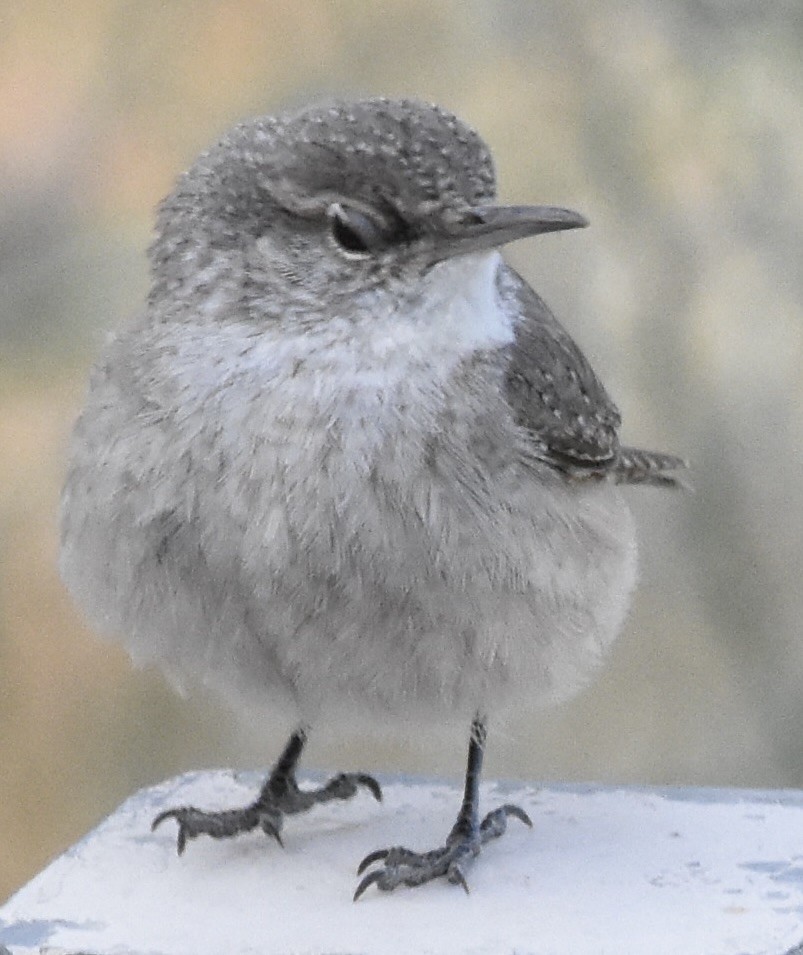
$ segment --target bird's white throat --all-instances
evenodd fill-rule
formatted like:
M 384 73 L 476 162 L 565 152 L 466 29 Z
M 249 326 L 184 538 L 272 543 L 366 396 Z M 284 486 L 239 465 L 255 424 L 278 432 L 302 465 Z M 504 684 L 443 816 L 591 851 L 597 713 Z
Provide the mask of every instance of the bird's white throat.
M 471 254 L 448 260 L 434 267 L 424 279 L 420 309 L 412 321 L 425 347 L 465 354 L 482 348 L 496 347 L 513 341 L 512 317 L 503 309 L 497 289 L 497 274 L 502 259 L 497 251 Z
M 446 380 L 460 362 L 478 350 L 495 349 L 513 341 L 513 317 L 504 309 L 497 287 L 497 272 L 503 260 L 497 251 L 462 256 L 437 265 L 425 276 L 416 296 L 391 311 L 381 304 L 357 326 L 335 323 L 329 330 L 329 338 L 324 350 L 317 352 L 324 375 L 335 374 L 331 384 L 349 394 L 362 391 L 370 402 L 372 395 L 395 393 L 399 386 L 404 393 L 420 384 L 425 389 L 427 380 L 433 383 Z
M 493 349 L 512 342 L 514 335 L 512 316 L 504 309 L 497 287 L 497 273 L 502 261 L 499 252 L 493 251 L 463 256 L 440 263 L 424 277 L 416 295 L 391 310 L 383 302 L 356 327 L 336 323 L 331 329 L 324 360 L 331 369 L 331 362 L 342 363 L 342 384 L 355 384 L 358 378 L 369 389 L 375 385 L 383 389 L 403 380 L 416 369 L 429 368 L 435 379 L 448 377 L 458 363 L 478 350 Z
M 505 310 L 497 288 L 497 273 L 502 261 L 498 252 L 492 251 L 458 257 L 435 266 L 424 278 L 416 296 L 393 308 L 379 296 L 356 323 L 351 316 L 333 316 L 316 327 L 300 329 L 296 335 L 268 326 L 255 335 L 253 327 L 238 326 L 220 329 L 221 337 L 231 340 L 218 342 L 218 356 L 237 349 L 236 363 L 242 370 L 249 365 L 259 377 L 284 379 L 300 361 L 315 375 L 313 385 L 305 378 L 304 391 L 321 392 L 343 391 L 353 395 L 354 391 L 385 392 L 404 380 L 416 369 L 429 368 L 435 379 L 449 376 L 457 364 L 475 351 L 500 347 L 514 340 L 513 317 Z

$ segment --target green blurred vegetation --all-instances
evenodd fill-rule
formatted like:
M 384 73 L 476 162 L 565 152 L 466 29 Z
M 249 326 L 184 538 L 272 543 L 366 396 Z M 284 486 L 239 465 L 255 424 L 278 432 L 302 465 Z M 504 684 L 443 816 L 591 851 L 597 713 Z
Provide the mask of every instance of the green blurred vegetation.
M 476 125 L 494 148 L 505 198 L 567 204 L 590 215 L 591 230 L 517 246 L 510 255 L 582 343 L 623 409 L 627 440 L 686 454 L 693 462 L 694 496 L 632 494 L 643 541 L 642 586 L 629 625 L 601 679 L 581 698 L 555 712 L 525 714 L 492 734 L 488 772 L 521 777 L 765 786 L 803 786 L 803 564 L 801 234 L 803 215 L 803 6 L 700 0 L 579 3 L 574 0 L 386 0 L 369 4 L 356 0 L 75 0 L 69 3 L 0 1 L 0 763 L 0 900 L 90 827 L 134 788 L 194 765 L 267 765 L 280 745 L 284 726 L 238 727 L 208 700 L 181 700 L 154 674 L 133 671 L 123 651 L 90 635 L 62 589 L 55 572 L 56 512 L 66 439 L 101 333 L 138 308 L 148 284 L 144 254 L 154 206 L 195 153 L 238 118 L 325 96 L 381 93 L 439 100 Z M 464 739 L 369 738 L 356 726 L 352 740 L 314 739 L 311 766 L 460 773 Z

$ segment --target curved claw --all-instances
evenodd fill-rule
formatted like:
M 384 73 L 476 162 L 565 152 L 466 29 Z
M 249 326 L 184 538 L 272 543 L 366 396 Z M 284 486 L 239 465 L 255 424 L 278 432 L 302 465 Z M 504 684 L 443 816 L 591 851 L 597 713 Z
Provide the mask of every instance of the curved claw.
M 354 778 L 357 783 L 367 788 L 378 802 L 382 802 L 382 792 L 381 787 L 377 780 L 371 775 L 362 773 L 354 774 Z
M 367 889 L 373 884 L 377 883 L 383 878 L 384 872 L 383 870 L 377 870 L 370 873 L 363 878 L 359 884 L 353 896 L 353 901 L 356 902 Z
M 449 866 L 447 877 L 448 881 L 453 884 L 460 885 L 464 890 L 467 895 L 470 894 L 470 889 L 464 874 L 459 864 L 455 863 Z
M 278 828 L 266 817 L 263 817 L 260 824 L 261 829 L 265 834 L 274 838 L 283 850 L 285 847 Z
M 370 853 L 362 860 L 357 869 L 357 874 L 361 875 L 369 866 L 378 861 L 386 859 L 390 852 L 390 849 L 380 849 Z
M 154 818 L 151 825 L 151 832 L 154 832 L 161 824 L 165 820 L 172 817 L 178 819 L 178 814 L 182 812 L 182 809 L 173 808 L 168 810 L 163 811 Z
M 154 832 L 161 823 L 169 818 L 173 818 L 178 822 L 177 849 L 177 855 L 181 856 L 185 850 L 188 834 L 185 819 L 186 814 L 189 810 L 189 807 L 183 807 L 166 810 L 157 815 L 152 822 L 150 831 Z
M 502 808 L 508 816 L 512 816 L 518 819 L 530 828 L 534 827 L 533 826 L 532 820 L 526 812 L 518 806 L 511 804 L 505 804 Z
M 505 804 L 488 813 L 480 824 L 480 835 L 483 843 L 500 836 L 506 831 L 508 817 L 515 817 L 532 829 L 533 824 L 527 813 L 518 806 L 511 804 Z

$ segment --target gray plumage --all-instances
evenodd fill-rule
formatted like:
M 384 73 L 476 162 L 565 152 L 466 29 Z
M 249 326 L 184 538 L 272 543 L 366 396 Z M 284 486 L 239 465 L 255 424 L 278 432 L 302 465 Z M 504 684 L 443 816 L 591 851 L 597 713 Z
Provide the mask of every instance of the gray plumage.
M 502 261 L 492 246 L 540 231 L 584 224 L 559 210 L 556 224 L 534 229 L 526 212 L 497 221 L 491 154 L 476 133 L 442 108 L 376 99 L 243 123 L 197 160 L 161 206 L 151 255 L 152 288 L 144 314 L 112 336 L 93 371 L 87 402 L 75 429 L 62 505 L 61 570 L 69 588 L 99 631 L 122 638 L 139 661 L 156 661 L 179 680 L 200 679 L 240 705 L 281 704 L 306 724 L 346 714 L 369 718 L 467 719 L 524 702 L 543 703 L 567 697 L 587 682 L 620 628 L 637 574 L 633 524 L 617 483 L 674 484 L 679 458 L 620 447 L 618 412 L 583 355 L 537 295 Z

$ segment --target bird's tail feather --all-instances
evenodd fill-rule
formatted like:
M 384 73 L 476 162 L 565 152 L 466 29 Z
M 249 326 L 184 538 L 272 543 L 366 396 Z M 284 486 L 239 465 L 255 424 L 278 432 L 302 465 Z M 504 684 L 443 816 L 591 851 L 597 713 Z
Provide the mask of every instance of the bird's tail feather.
M 685 469 L 689 466 L 684 459 L 664 453 L 628 447 L 621 447 L 611 471 L 611 475 L 616 483 L 627 484 L 643 484 L 655 486 L 690 489 L 689 484 L 677 472 Z

